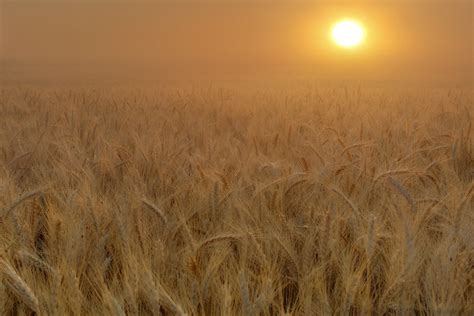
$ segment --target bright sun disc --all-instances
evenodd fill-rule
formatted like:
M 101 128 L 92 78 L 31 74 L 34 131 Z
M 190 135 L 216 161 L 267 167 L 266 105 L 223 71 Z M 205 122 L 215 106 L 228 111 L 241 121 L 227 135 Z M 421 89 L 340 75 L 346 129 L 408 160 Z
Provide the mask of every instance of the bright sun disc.
M 336 44 L 340 46 L 348 48 L 353 47 L 359 45 L 362 41 L 364 37 L 364 30 L 362 26 L 358 22 L 349 20 L 345 20 L 337 23 L 334 27 L 332 31 L 332 37 Z

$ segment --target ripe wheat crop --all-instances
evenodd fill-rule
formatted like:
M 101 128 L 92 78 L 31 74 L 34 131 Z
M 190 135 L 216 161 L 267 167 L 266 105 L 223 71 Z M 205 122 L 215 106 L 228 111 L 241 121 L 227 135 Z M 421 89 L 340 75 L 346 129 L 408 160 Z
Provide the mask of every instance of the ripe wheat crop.
M 281 89 L 214 88 L 210 89 L 54 88 L 4 88 L 0 90 L 0 304 L 1 314 L 76 315 L 337 315 L 412 315 L 473 314 L 474 308 L 474 208 L 473 91 L 468 89 L 364 89 L 296 85 Z

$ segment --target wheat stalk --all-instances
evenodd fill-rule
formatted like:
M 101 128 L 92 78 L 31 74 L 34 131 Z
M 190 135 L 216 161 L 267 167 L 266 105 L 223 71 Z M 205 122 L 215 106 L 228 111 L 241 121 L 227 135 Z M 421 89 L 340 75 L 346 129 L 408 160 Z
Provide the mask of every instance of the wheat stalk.
M 37 190 L 28 193 L 24 195 L 19 198 L 13 203 L 8 207 L 2 210 L 0 214 L 0 218 L 4 217 L 5 218 L 9 215 L 12 210 L 13 210 L 24 201 L 33 197 L 37 195 L 43 194 L 43 191 L 41 190 Z
M 11 265 L 6 262 L 1 256 L 0 259 L 0 270 L 4 277 L 4 282 L 7 288 L 22 302 L 27 306 L 33 311 L 39 314 L 39 303 L 37 298 L 33 292 L 30 288 L 16 272 Z
M 416 211 L 416 205 L 414 200 L 408 191 L 408 190 L 405 189 L 402 184 L 392 177 L 390 176 L 388 179 L 388 180 L 397 191 L 398 192 L 404 197 L 409 204 L 414 214 Z
M 148 208 L 154 212 L 165 224 L 167 223 L 167 219 L 165 215 L 162 210 L 155 205 L 151 202 L 144 198 L 143 197 L 142 201 L 144 205 L 148 206 Z
M 208 239 L 207 239 L 203 242 L 201 244 L 196 250 L 196 251 L 198 254 L 201 250 L 202 249 L 211 244 L 214 243 L 222 241 L 239 241 L 241 237 L 240 235 L 236 235 L 228 234 L 230 235 L 223 234 L 225 235 L 220 235 L 212 237 Z

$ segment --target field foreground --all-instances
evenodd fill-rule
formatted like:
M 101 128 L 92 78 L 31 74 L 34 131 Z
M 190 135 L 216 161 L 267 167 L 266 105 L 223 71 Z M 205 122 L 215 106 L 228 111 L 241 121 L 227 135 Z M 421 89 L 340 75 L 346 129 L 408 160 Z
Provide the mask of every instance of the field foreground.
M 426 89 L 422 91 L 317 87 L 308 86 L 250 92 L 230 89 L 191 89 L 181 90 L 6 88 L 0 90 L 0 295 L 0 309 L 6 314 L 79 315 L 148 315 L 253 315 L 394 314 L 465 315 L 474 313 L 474 160 L 472 120 L 474 99 L 472 90 Z

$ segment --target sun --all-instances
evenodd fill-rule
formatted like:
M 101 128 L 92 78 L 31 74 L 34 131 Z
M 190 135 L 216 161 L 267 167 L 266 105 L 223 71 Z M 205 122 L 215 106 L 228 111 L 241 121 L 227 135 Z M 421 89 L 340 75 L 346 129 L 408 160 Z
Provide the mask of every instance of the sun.
M 358 22 L 354 20 L 344 20 L 337 22 L 334 26 L 332 30 L 332 38 L 336 44 L 342 47 L 346 48 L 350 48 L 355 47 L 361 44 L 365 36 L 365 32 L 363 26 Z

